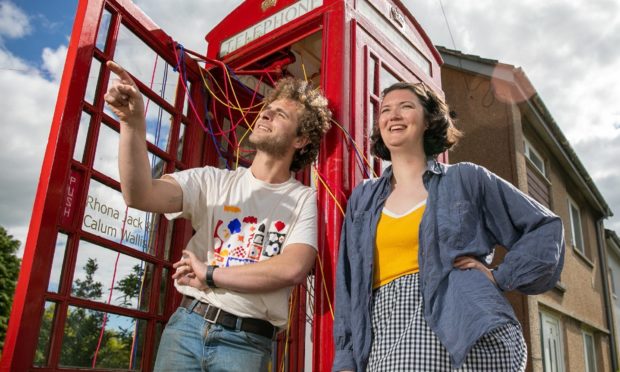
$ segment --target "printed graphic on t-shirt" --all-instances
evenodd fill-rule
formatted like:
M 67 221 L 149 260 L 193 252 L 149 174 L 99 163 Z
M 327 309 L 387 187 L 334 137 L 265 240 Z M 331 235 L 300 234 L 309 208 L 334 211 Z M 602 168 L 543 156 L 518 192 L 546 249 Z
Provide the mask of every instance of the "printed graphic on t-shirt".
M 260 222 L 256 216 L 242 216 L 242 210 L 234 206 L 223 206 L 224 215 L 230 216 L 229 220 L 217 220 L 213 234 L 215 259 L 210 264 L 227 267 L 252 263 L 275 256 L 281 253 L 287 232 L 287 226 L 285 222 L 278 220 L 271 222 L 268 228 L 265 224 L 266 220 Z

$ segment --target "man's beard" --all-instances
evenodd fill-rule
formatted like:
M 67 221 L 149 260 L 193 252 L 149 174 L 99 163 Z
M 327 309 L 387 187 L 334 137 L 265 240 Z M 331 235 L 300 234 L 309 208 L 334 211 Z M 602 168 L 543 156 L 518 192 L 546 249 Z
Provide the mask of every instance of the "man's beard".
M 253 146 L 256 150 L 261 151 L 272 156 L 279 157 L 285 156 L 290 146 L 292 140 L 293 142 L 293 138 L 284 138 L 280 136 L 269 138 L 261 137 L 256 137 L 253 132 L 249 137 L 249 141 Z

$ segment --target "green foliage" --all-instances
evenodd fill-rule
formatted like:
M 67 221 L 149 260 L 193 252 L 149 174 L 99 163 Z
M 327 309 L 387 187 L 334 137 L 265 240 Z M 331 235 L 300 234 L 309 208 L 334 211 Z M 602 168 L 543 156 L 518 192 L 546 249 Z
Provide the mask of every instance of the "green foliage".
M 129 274 L 124 278 L 118 281 L 117 286 L 114 287 L 115 290 L 119 290 L 122 294 L 117 298 L 122 299 L 123 306 L 131 306 L 132 302 L 132 299 L 138 298 L 141 286 L 141 282 L 144 272 L 144 271 L 140 265 L 134 265 L 132 269 L 132 273 Z
M 93 276 L 98 269 L 98 265 L 96 259 L 88 258 L 87 262 L 84 267 L 83 267 L 86 273 L 86 277 L 83 281 L 79 279 L 76 279 L 73 288 L 73 295 L 77 297 L 94 300 L 100 299 L 102 295 L 102 283 L 93 281 Z
M 91 368 L 102 329 L 104 326 L 104 312 L 75 307 L 69 307 L 65 323 L 60 359 L 60 364 L 66 366 Z M 15 255 L 21 243 L 15 239 L 0 225 L 0 354 L 2 349 L 21 261 Z M 127 369 L 129 365 L 130 356 L 133 340 L 133 326 L 128 329 L 110 327 L 108 319 L 97 355 L 97 367 Z M 84 279 L 76 279 L 73 284 L 72 296 L 101 302 L 103 294 L 103 284 L 94 280 L 95 274 L 99 267 L 96 259 L 89 258 L 83 268 L 86 275 Z M 47 302 L 41 324 L 34 365 L 45 366 L 48 358 L 48 347 L 52 334 L 56 308 L 54 302 Z M 139 295 L 144 269 L 135 264 L 131 273 L 117 282 L 114 288 L 119 294 L 124 306 L 130 306 Z M 135 362 L 139 368 L 139 354 Z
M 17 279 L 21 263 L 21 260 L 15 256 L 21 243 L 17 240 L 13 239 L 13 236 L 9 235 L 5 229 L 0 226 L 0 355 L 3 348 L 10 314 L 11 307 Z
M 112 320 L 108 317 L 102 337 L 100 332 L 104 326 L 104 313 L 90 309 L 75 307 L 69 307 L 65 323 L 60 359 L 60 366 L 91 368 L 101 335 L 101 344 L 97 353 L 96 368 L 116 368 L 125 369 L 129 367 L 130 356 L 133 340 L 133 327 L 126 329 L 117 326 L 111 327 Z M 86 275 L 84 279 L 75 279 L 73 286 L 72 294 L 77 297 L 91 300 L 100 301 L 103 294 L 103 284 L 93 279 L 99 266 L 96 260 L 90 257 L 83 268 Z M 55 306 L 48 306 L 44 313 L 35 360 L 35 365 L 44 366 L 47 358 L 47 347 L 51 333 L 55 309 Z M 118 281 L 114 289 L 120 291 L 122 300 L 127 304 L 131 304 L 132 300 L 137 297 L 140 289 L 142 270 L 139 265 L 135 265 L 131 273 Z
M 54 317 L 55 307 L 55 303 L 48 303 L 43 316 L 40 328 L 38 340 L 38 346 L 35 354 L 34 365 L 37 366 L 45 366 L 48 354 L 47 345 L 51 337 L 51 331 Z

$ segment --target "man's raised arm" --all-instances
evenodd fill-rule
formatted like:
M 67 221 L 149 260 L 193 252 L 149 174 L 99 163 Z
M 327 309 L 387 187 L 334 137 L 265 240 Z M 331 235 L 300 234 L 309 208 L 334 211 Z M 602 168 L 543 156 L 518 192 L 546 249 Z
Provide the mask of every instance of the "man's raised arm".
M 107 67 L 120 78 L 112 82 L 104 98 L 111 109 L 119 119 L 120 125 L 119 156 L 119 168 L 122 193 L 125 201 L 129 207 L 151 212 L 162 213 L 180 212 L 182 208 L 183 192 L 178 183 L 170 177 L 159 179 L 152 178 L 146 143 L 146 126 L 143 97 L 136 84 L 127 72 L 119 65 L 109 60 Z

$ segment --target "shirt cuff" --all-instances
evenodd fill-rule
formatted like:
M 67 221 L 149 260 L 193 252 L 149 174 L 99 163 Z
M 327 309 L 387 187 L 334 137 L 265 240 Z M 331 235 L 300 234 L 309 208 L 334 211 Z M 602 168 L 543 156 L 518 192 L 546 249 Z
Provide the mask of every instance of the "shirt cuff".
M 509 279 L 506 272 L 507 271 L 505 267 L 503 269 L 505 270 L 502 270 L 502 265 L 499 266 L 492 270 L 492 274 L 498 287 L 503 291 L 510 291 L 514 289 L 510 284 Z
M 333 365 L 332 371 L 335 372 L 348 370 L 352 371 L 356 370 L 353 354 L 351 350 L 336 350 Z

